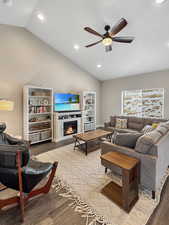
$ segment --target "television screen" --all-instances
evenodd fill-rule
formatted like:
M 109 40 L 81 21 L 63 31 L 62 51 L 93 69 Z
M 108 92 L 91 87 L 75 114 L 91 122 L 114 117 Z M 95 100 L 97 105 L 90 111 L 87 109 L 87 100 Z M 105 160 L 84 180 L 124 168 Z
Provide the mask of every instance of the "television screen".
M 80 96 L 76 94 L 62 93 L 55 93 L 54 96 L 54 110 L 55 112 L 64 111 L 76 111 L 80 110 Z

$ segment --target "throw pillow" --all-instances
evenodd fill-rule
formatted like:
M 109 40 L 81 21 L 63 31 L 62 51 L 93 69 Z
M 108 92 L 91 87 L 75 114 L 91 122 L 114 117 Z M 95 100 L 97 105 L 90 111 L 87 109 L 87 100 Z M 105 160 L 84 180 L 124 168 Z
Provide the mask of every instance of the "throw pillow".
M 121 119 L 116 118 L 116 121 L 115 128 L 121 128 Z
M 121 119 L 121 128 L 123 129 L 127 129 L 127 119 Z
M 137 139 L 141 136 L 143 135 L 140 133 L 119 133 L 117 134 L 116 135 L 116 136 L 114 140 L 114 144 L 127 147 L 132 148 L 134 149 L 136 145 Z
M 127 119 L 124 119 L 116 118 L 116 124 L 115 128 L 122 129 L 126 129 L 127 127 Z
M 154 129 L 158 127 L 159 125 L 159 123 L 153 123 L 152 125 L 152 129 L 153 127 Z
M 156 128 L 154 128 L 150 125 L 145 125 L 141 132 L 145 134 L 150 132 L 154 130 Z

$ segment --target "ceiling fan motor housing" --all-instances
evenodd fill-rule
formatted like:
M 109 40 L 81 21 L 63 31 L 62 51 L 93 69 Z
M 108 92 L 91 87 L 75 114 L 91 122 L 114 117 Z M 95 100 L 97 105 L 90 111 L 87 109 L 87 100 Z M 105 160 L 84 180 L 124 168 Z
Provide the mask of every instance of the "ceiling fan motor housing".
M 108 32 L 109 31 L 111 27 L 108 25 L 106 25 L 104 29 Z

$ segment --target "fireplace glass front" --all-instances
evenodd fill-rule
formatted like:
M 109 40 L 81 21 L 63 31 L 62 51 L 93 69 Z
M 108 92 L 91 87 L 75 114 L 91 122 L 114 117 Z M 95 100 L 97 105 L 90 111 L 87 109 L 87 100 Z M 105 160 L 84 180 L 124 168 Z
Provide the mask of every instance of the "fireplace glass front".
M 71 135 L 77 133 L 77 121 L 67 121 L 69 122 L 64 122 L 64 136 Z

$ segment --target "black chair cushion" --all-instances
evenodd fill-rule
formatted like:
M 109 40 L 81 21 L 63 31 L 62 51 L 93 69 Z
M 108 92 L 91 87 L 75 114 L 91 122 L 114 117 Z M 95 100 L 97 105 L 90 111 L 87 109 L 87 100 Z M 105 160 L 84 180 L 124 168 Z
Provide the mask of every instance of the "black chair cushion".
M 23 168 L 22 173 L 23 191 L 25 193 L 30 193 L 35 186 L 51 171 L 53 165 L 50 163 L 43 163 L 38 161 L 30 160 L 30 161 L 29 165 Z M 0 181 L 1 183 L 9 188 L 16 189 L 14 190 L 19 190 L 18 174 L 18 170 L 16 169 L 0 168 Z
M 0 144 L 0 167 L 3 168 L 17 168 L 17 164 L 16 160 L 17 156 L 16 157 L 17 151 L 20 151 L 21 155 L 20 153 L 21 163 L 21 167 L 26 166 L 29 161 L 30 157 L 30 153 L 28 148 L 26 147 L 28 146 L 20 145 L 5 145 Z

